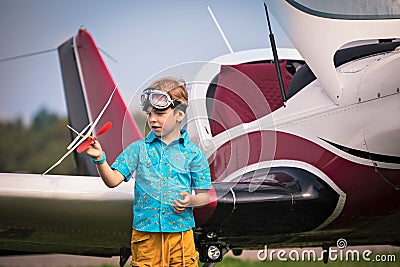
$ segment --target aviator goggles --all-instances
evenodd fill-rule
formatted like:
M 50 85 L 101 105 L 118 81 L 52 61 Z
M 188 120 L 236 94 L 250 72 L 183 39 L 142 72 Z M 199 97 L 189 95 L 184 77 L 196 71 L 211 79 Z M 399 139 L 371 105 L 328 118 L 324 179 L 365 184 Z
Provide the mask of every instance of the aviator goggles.
M 143 111 L 147 111 L 150 107 L 152 107 L 159 110 L 164 110 L 168 108 L 172 105 L 174 107 L 180 104 L 179 101 L 173 100 L 171 99 L 170 95 L 164 92 L 154 88 L 148 88 L 143 91 L 143 92 L 141 96 L 141 100 L 140 105 Z

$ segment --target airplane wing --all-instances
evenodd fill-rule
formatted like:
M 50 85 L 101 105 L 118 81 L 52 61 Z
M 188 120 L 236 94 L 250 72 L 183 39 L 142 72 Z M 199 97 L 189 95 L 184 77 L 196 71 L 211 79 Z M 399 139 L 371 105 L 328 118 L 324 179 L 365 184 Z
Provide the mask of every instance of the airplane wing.
M 110 257 L 120 253 L 119 248 L 129 248 L 132 216 L 132 206 L 133 196 L 132 183 L 125 183 L 114 189 L 107 188 L 99 177 L 83 176 L 63 176 L 31 174 L 11 174 L 1 173 L 0 178 L 0 255 L 47 253 L 60 253 L 81 255 L 104 256 Z

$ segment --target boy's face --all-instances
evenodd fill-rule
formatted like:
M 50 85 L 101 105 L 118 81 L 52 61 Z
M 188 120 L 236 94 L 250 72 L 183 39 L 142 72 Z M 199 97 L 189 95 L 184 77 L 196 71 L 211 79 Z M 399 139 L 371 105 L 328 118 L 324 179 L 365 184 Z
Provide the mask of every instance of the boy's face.
M 184 113 L 180 110 L 175 110 L 171 107 L 164 110 L 159 110 L 154 108 L 150 108 L 147 112 L 147 121 L 150 128 L 157 136 L 165 138 L 171 137 L 173 138 L 175 134 L 180 134 L 180 123 L 184 117 Z

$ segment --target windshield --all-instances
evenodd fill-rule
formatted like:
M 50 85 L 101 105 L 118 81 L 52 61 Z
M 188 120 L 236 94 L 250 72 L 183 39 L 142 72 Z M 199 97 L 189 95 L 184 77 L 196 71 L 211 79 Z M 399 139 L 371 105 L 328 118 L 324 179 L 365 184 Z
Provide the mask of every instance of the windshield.
M 328 0 L 323 1 L 307 0 L 288 0 L 289 3 L 298 9 L 311 14 L 322 17 L 344 19 L 387 19 L 400 18 L 400 0 L 334 0 L 336 1 Z

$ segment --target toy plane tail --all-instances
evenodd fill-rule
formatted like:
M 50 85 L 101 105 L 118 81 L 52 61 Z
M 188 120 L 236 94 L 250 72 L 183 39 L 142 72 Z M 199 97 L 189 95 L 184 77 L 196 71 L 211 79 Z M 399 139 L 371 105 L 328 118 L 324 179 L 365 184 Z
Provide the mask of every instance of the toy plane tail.
M 83 129 L 97 118 L 116 86 L 107 68 L 91 35 L 86 30 L 81 29 L 76 36 L 71 38 L 58 47 L 58 51 L 68 112 L 69 124 L 75 129 L 79 130 Z M 93 133 L 97 134 L 103 124 L 111 121 L 113 125 L 112 129 L 105 134 L 98 137 L 103 149 L 107 154 L 107 161 L 111 164 L 114 160 L 123 149 L 123 144 L 128 144 L 142 137 L 142 136 L 126 105 L 117 89 L 114 94 L 109 105 L 102 115 Z M 98 175 L 95 167 L 88 156 L 84 153 L 80 154 L 74 151 L 75 160 L 77 164 L 78 173 L 81 175 Z M 72 130 L 71 135 L 72 140 L 77 136 Z

